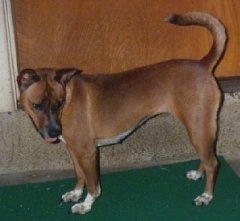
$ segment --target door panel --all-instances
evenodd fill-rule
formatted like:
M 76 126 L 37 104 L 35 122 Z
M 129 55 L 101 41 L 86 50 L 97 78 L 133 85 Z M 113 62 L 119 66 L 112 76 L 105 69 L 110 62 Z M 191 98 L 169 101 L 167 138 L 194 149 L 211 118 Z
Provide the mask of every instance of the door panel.
M 114 72 L 173 58 L 183 58 L 198 59 L 205 55 L 210 48 L 212 42 L 211 35 L 204 28 L 192 26 L 186 27 L 178 27 L 164 22 L 164 17 L 171 13 L 181 13 L 189 11 L 205 11 L 221 19 L 227 28 L 229 37 L 226 53 L 222 61 L 216 70 L 216 76 L 240 76 L 239 48 L 240 38 L 239 34 L 240 26 L 239 18 L 240 0 L 226 0 L 222 1 L 216 0 L 207 1 L 203 0 L 171 0 L 167 1 L 161 0 L 123 0 L 119 1 L 113 0 L 40 0 L 13 0 L 13 8 L 15 17 L 18 57 L 20 69 L 31 67 L 76 67 L 91 72 Z

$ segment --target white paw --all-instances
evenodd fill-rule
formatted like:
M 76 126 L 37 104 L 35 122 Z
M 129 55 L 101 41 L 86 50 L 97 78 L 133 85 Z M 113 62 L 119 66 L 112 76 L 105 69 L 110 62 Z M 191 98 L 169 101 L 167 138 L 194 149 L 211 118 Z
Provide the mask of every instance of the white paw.
M 195 181 L 201 178 L 203 178 L 203 173 L 196 170 L 190 170 L 192 171 L 188 171 L 186 174 L 186 178 L 187 178 L 191 180 L 195 180 Z
M 77 214 L 84 214 L 90 211 L 91 210 L 91 206 L 93 206 L 85 202 L 76 204 L 74 206 L 73 205 L 71 209 L 72 213 Z
M 97 196 L 94 196 L 89 193 L 88 193 L 84 201 L 84 202 L 76 204 L 71 208 L 72 213 L 84 214 L 90 211 L 93 203 L 94 203 L 95 200 Z
M 62 194 L 62 200 L 65 202 L 71 202 L 69 201 L 73 202 L 77 202 L 81 197 L 83 190 L 84 189 L 75 189 L 77 190 L 73 190 L 64 194 L 63 196 Z
M 82 203 L 75 204 L 71 209 L 72 213 L 77 214 L 84 214 L 90 211 L 94 202 L 95 202 L 96 198 L 100 196 L 101 192 L 100 185 L 98 188 L 98 192 L 94 195 L 93 195 L 89 193 L 87 195 L 85 199 Z
M 212 201 L 213 197 L 213 196 L 212 194 L 204 193 L 203 194 L 197 197 L 194 201 L 195 205 L 198 206 L 207 205 Z

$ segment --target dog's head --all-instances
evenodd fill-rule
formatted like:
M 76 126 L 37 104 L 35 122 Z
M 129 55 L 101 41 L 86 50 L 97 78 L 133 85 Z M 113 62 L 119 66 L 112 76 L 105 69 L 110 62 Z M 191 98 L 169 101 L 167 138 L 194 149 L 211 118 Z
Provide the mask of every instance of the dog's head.
M 64 104 L 65 98 L 65 87 L 67 83 L 71 78 L 75 74 L 81 72 L 75 69 L 34 69 L 26 69 L 21 71 L 17 79 L 18 84 L 20 93 L 19 101 L 22 107 L 28 114 L 32 120 L 36 128 L 43 138 L 46 141 L 50 143 L 57 143 L 61 134 L 61 129 L 60 116 L 62 108 Z

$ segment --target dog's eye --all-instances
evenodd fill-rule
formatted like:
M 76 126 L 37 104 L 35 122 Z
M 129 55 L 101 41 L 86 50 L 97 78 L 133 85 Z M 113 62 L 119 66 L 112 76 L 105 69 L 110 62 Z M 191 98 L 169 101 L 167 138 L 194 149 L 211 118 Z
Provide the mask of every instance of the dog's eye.
M 58 101 L 56 104 L 56 109 L 60 109 L 62 106 L 62 102 Z
M 33 103 L 32 106 L 35 110 L 39 111 L 43 110 L 43 104 L 41 103 Z

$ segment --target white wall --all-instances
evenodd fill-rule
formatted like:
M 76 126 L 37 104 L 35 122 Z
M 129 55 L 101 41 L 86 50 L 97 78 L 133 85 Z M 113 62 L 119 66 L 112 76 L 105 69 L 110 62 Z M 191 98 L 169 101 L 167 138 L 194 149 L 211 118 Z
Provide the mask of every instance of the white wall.
M 17 107 L 16 102 L 17 98 L 16 81 L 17 71 L 16 52 L 14 32 L 12 16 L 11 5 L 11 0 L 0 0 L 0 112 L 7 112 L 16 110 Z

